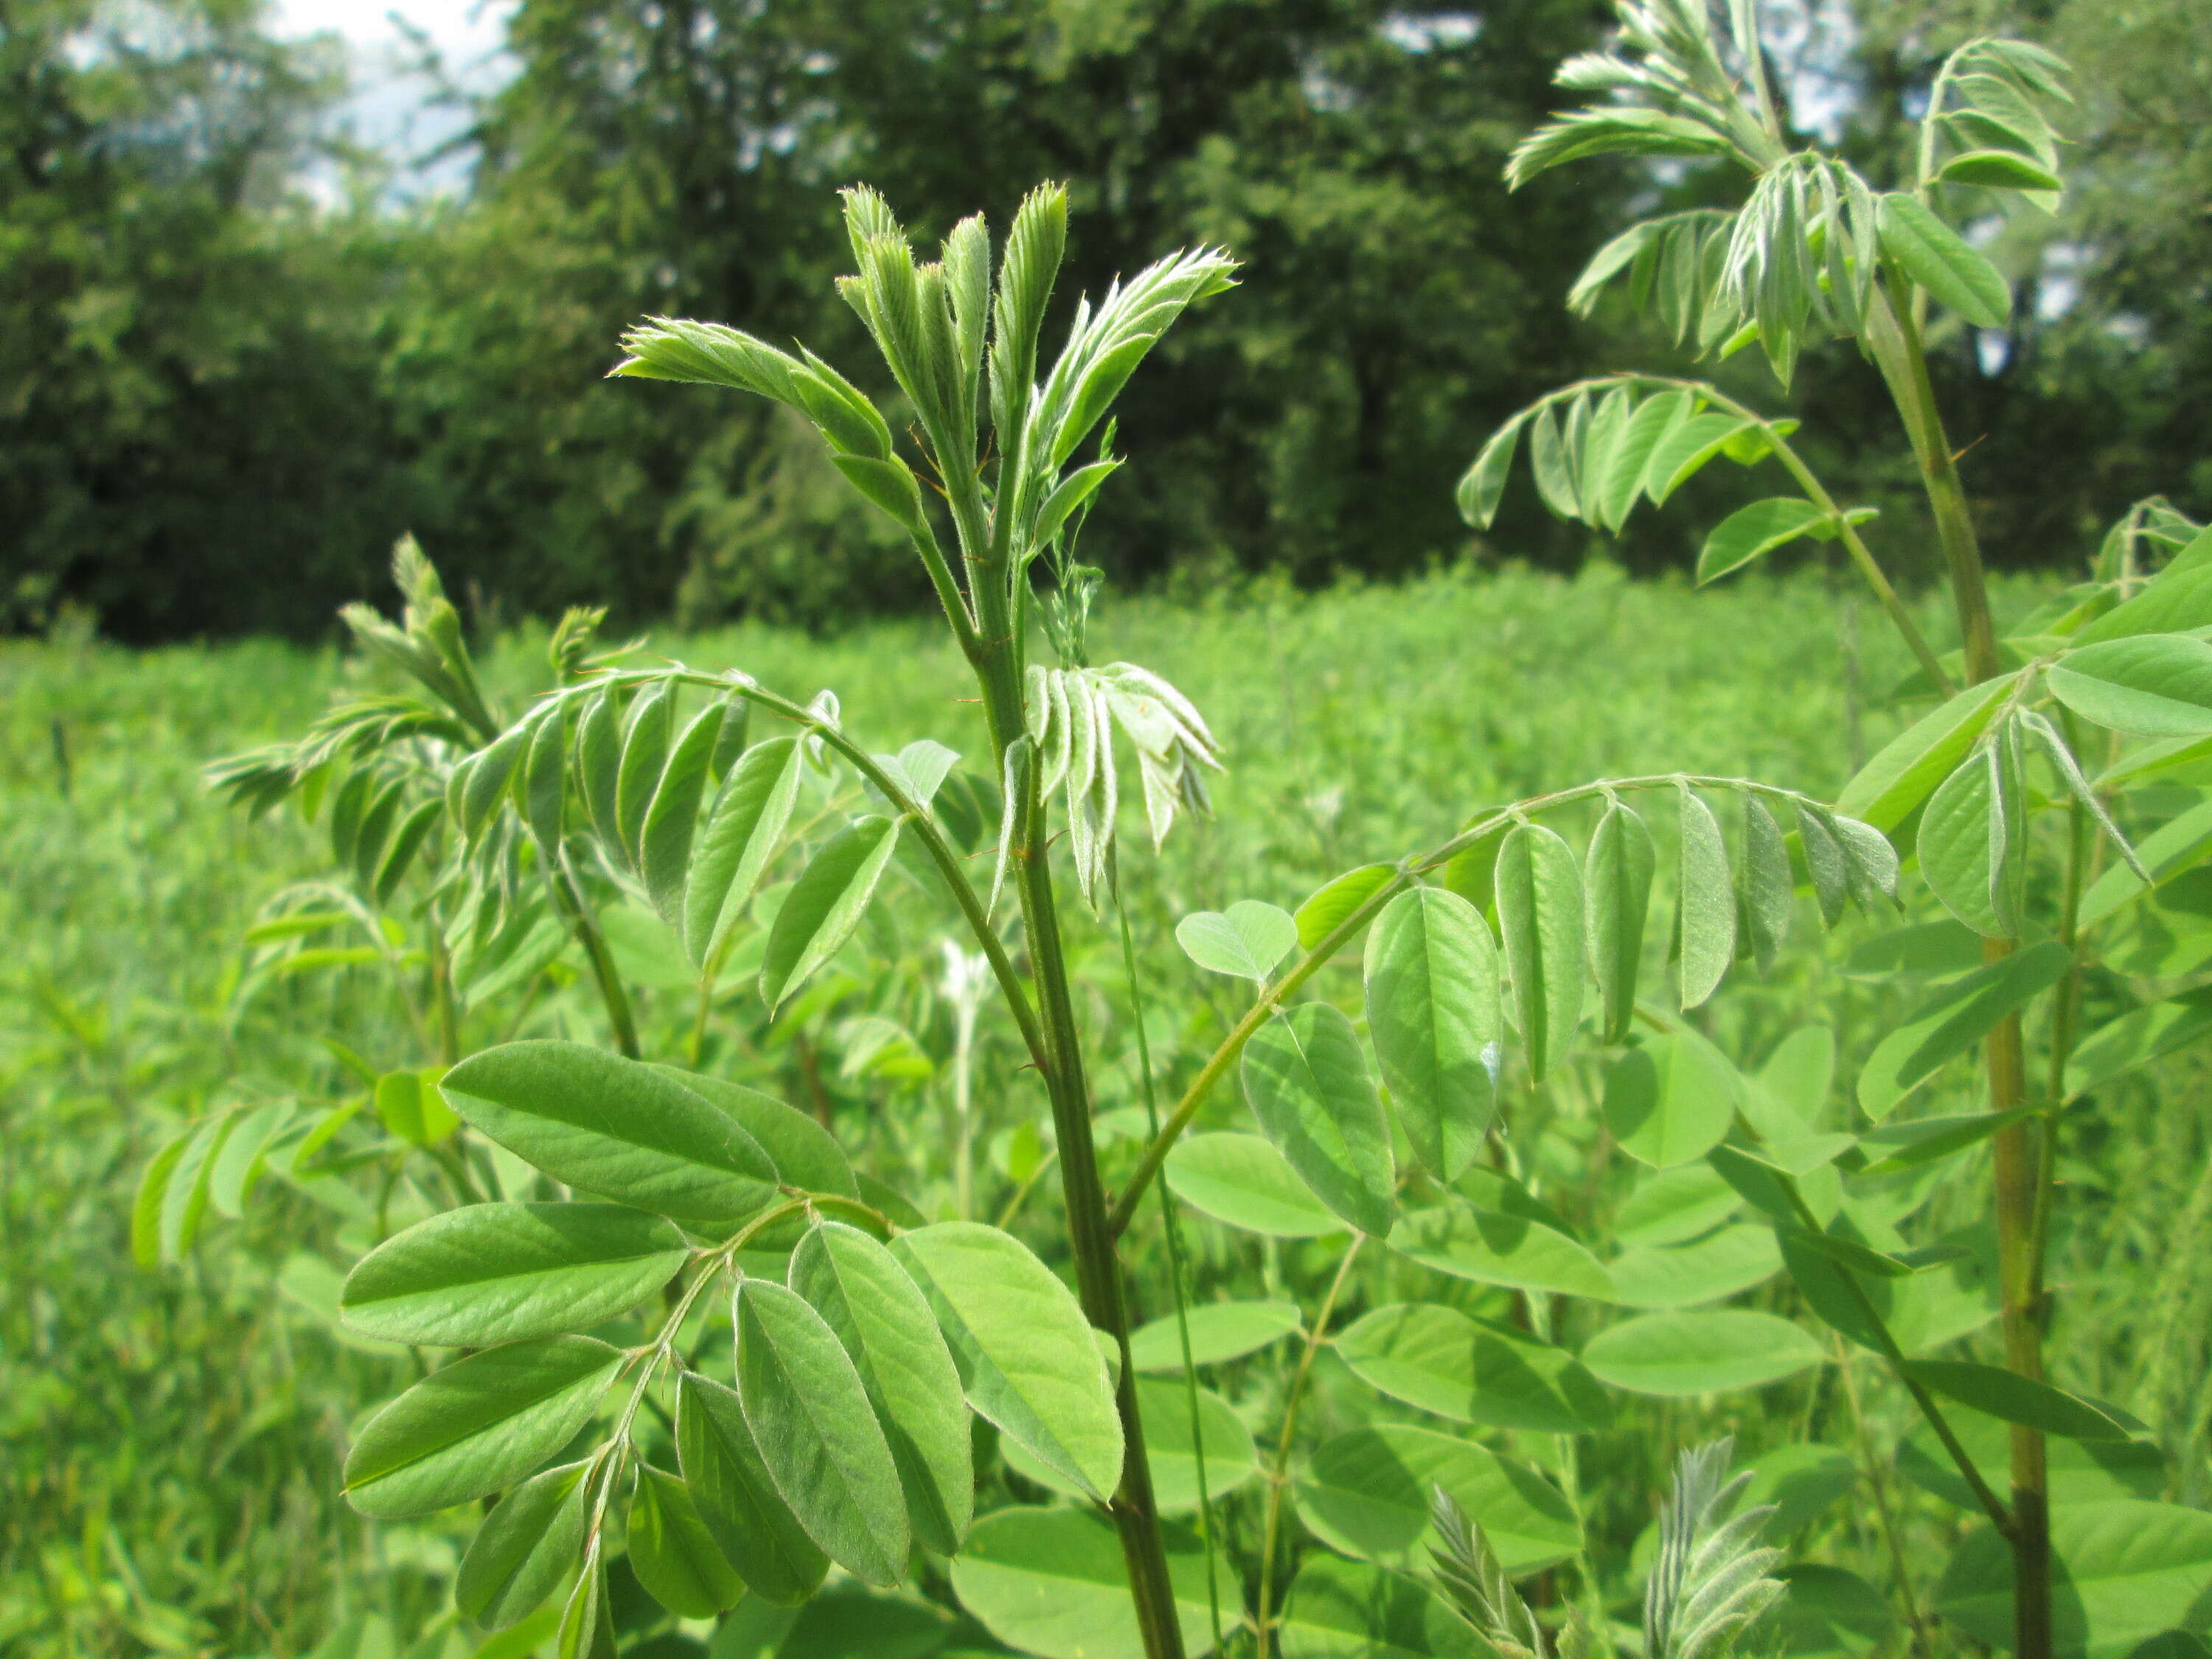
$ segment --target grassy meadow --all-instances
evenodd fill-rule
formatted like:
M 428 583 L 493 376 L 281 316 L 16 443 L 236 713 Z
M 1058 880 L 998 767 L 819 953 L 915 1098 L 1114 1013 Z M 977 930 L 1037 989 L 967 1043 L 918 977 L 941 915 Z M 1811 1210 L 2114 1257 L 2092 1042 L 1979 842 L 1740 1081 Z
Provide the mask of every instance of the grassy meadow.
M 229 1100 L 333 1100 L 361 1086 L 326 1036 L 375 1069 L 418 1063 L 405 1012 L 344 969 L 273 979 L 253 972 L 247 933 L 264 899 L 328 861 L 322 835 L 285 810 L 250 823 L 201 787 L 203 762 L 300 730 L 343 684 L 374 677 L 354 659 L 264 642 L 133 653 L 59 637 L 0 645 L 0 1650 L 11 1656 L 524 1654 L 549 1631 L 489 1639 L 452 1625 L 450 1589 L 466 1517 L 380 1526 L 353 1516 L 336 1492 L 349 1428 L 416 1373 L 415 1357 L 338 1331 L 330 1315 L 337 1276 L 362 1249 L 422 1211 L 405 1184 L 289 1182 L 270 1173 L 173 1267 L 133 1263 L 131 1206 L 145 1160 L 192 1117 Z M 1632 583 L 1601 566 L 1572 581 L 1510 570 L 1303 596 L 1265 585 L 1197 605 L 1150 599 L 1110 605 L 1092 628 L 1093 655 L 1157 668 L 1202 708 L 1228 750 L 1212 822 L 1178 827 L 1156 861 L 1126 823 L 1122 865 L 1162 1086 L 1175 1091 L 1241 1012 L 1239 984 L 1200 973 L 1175 946 L 1176 918 L 1252 897 L 1292 908 L 1331 875 L 1439 842 L 1481 806 L 1605 775 L 1745 774 L 1826 796 L 1901 720 L 1883 697 L 1905 665 L 1876 616 L 1811 574 L 1695 593 L 1679 582 Z M 2182 1057 L 2114 1091 L 2065 1152 L 2066 1223 L 2055 1252 L 2057 1380 L 2133 1411 L 2164 1447 L 2162 1464 L 2063 1474 L 2185 1504 L 2208 1498 L 2206 1363 L 2212 1322 L 2212 1182 L 2203 1060 Z M 954 1205 L 943 948 L 951 918 L 905 878 L 860 947 L 867 962 L 769 1026 L 738 988 L 701 1024 L 688 991 L 647 989 L 641 1011 L 647 1056 L 699 1060 L 825 1115 L 860 1166 L 897 1164 L 926 1212 Z M 1923 1574 L 1969 1523 L 1909 1434 L 1910 1409 L 1871 1364 L 1844 1362 L 1761 1390 L 1642 1405 L 1563 1468 L 1553 1437 L 1498 1431 L 1519 1453 L 1579 1487 L 1594 1561 L 1632 1625 L 1638 1545 L 1675 1449 L 1732 1430 L 1746 1459 L 1807 1443 L 1836 1447 L 1878 1474 L 1797 1484 L 1808 1508 L 1788 1548 L 1887 1586 L 1900 1539 Z M 975 710 L 943 697 L 957 665 L 939 627 L 881 623 L 823 640 L 750 627 L 651 641 L 650 650 L 708 669 L 737 665 L 797 699 L 834 688 L 847 729 L 885 750 L 927 736 L 971 754 L 981 745 Z M 1816 1005 L 1838 1035 L 1838 1103 L 1877 1024 L 1913 993 L 1859 951 L 1881 928 L 1854 919 L 1765 988 L 1746 969 L 1699 1018 L 1727 1053 L 1754 1066 Z M 975 1209 L 1015 1218 L 1038 1182 L 1041 1099 L 987 1000 L 975 1046 Z M 1136 1148 L 1143 1097 L 1111 915 L 1073 927 L 1082 1018 L 1102 1038 L 1098 1104 L 1109 1182 Z M 1548 1083 L 1528 1167 L 1561 1204 L 1615 1178 L 1597 1118 L 1592 1061 Z M 821 1620 L 791 1636 L 668 1629 L 624 1652 L 925 1655 L 991 1646 L 974 1625 L 926 1622 L 904 1646 L 842 1646 Z M 1326 1241 L 1252 1241 L 1194 1227 L 1197 1295 L 1252 1268 L 1306 1291 L 1334 1262 Z M 1957 1645 L 1923 1607 L 1843 1606 L 1822 1626 L 1813 1574 L 1793 1653 L 1904 1652 L 1911 1618 L 1930 1619 L 1929 1651 Z M 598 1037 L 597 1006 L 570 969 L 513 1017 L 527 1031 Z M 1974 1353 L 1986 1243 L 1966 1228 L 1942 1318 Z M 487 649 L 494 693 L 537 684 L 544 641 L 524 631 Z M 1315 1435 L 1355 1407 L 1324 1352 L 1305 1419 Z M 1268 1417 L 1274 1372 L 1230 1370 L 1218 1387 L 1255 1425 Z M 1320 994 L 1357 1006 L 1357 954 L 1326 970 Z M 1370 1304 L 1419 1292 L 1378 1265 L 1357 1292 Z M 617 1626 L 650 1632 L 640 1595 L 617 1577 Z M 1929 1206 L 1922 1238 L 1948 1238 L 1943 1192 L 1898 1201 Z M 1972 1061 L 1926 1109 L 1971 1108 Z M 1140 1281 L 1159 1246 L 1150 1209 L 1133 1239 Z M 611 933 L 651 987 L 651 939 Z M 1795 1292 L 1778 1277 L 1743 1294 L 1786 1314 Z M 1243 1108 L 1222 1089 L 1199 1127 L 1231 1127 Z M 1255 1525 L 1249 1494 L 1224 1506 L 1232 1537 Z M 1001 1473 L 1001 1502 L 1037 1494 Z

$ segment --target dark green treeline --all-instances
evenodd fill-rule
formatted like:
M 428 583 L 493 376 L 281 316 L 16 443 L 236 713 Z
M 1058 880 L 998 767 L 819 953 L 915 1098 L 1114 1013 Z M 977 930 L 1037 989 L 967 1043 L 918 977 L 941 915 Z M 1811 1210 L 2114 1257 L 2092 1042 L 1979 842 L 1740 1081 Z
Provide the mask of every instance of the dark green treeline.
M 1509 197 L 1498 175 L 1507 147 L 1553 103 L 1549 66 L 1600 38 L 1606 12 L 1584 0 L 1505 0 L 1446 9 L 1315 0 L 524 0 L 513 27 L 514 81 L 473 112 L 471 185 L 457 198 L 409 207 L 326 135 L 343 77 L 327 46 L 278 44 L 252 0 L 0 0 L 0 627 L 35 628 L 74 605 L 126 641 L 269 630 L 316 635 L 340 600 L 378 594 L 388 543 L 411 528 L 478 611 L 505 615 L 605 599 L 629 617 L 754 616 L 811 624 L 927 599 L 904 550 L 776 414 L 711 392 L 605 382 L 617 330 L 641 313 L 696 314 L 811 345 L 883 388 L 830 281 L 845 264 L 832 192 L 866 179 L 927 237 L 979 207 L 1000 222 L 1036 179 L 1066 179 L 1076 210 L 1062 307 L 1176 245 L 1223 242 L 1249 263 L 1245 287 L 1179 331 L 1130 392 L 1121 447 L 1140 464 L 1098 512 L 1085 547 L 1123 580 L 1278 567 L 1304 581 L 1352 569 L 1388 576 L 1466 548 L 1449 487 L 1489 428 L 1539 390 L 1626 353 L 1607 318 L 1575 322 L 1559 296 L 1639 191 L 1710 192 L 1726 182 L 1585 170 Z M 1873 25 L 1832 37 L 1798 83 L 1843 85 L 1852 148 L 1882 177 L 1892 112 L 1909 105 L 1933 55 L 1972 28 L 2021 25 L 2080 56 L 2118 54 L 2133 95 L 2082 114 L 2092 182 L 2063 219 L 2014 234 L 2025 301 L 2011 338 L 1949 343 L 1945 373 L 1974 433 L 1999 556 L 2021 562 L 2075 556 L 2097 517 L 2154 488 L 2201 499 L 2208 234 L 2212 45 L 2188 0 L 2158 0 L 2159 40 L 2109 40 L 2062 5 L 2016 19 L 1984 4 L 1905 9 L 1867 3 Z M 1791 397 L 1833 410 L 1828 460 L 1857 497 L 1886 503 L 1897 486 L 1851 453 L 1852 410 L 1880 394 L 1859 364 L 1810 364 Z M 1491 536 L 1492 547 L 1565 563 L 1589 549 L 1520 501 Z M 1646 568 L 1678 561 L 1703 518 L 1694 510 L 1620 550 Z M 2053 270 L 2089 278 L 2090 299 L 2051 289 Z

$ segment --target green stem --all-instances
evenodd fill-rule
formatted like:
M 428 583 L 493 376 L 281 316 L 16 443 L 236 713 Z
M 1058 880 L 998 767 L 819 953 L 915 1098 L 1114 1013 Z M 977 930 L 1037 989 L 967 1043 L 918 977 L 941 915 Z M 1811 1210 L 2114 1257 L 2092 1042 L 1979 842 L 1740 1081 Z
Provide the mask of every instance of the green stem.
M 1255 1659 L 1267 1659 L 1272 1622 L 1273 1595 L 1283 1498 L 1298 1413 L 1310 1373 L 1337 1300 L 1365 1241 L 1365 1235 L 1355 1233 L 1315 1317 L 1286 1397 L 1284 1420 L 1269 1477 L 1270 1487 L 1266 1507 L 1255 1620 Z
M 1901 1602 L 1913 1633 L 1913 1652 L 1924 1655 L 1929 1650 L 1928 1632 L 1916 1598 L 1883 1469 L 1875 1455 L 1859 1394 L 1848 1341 L 1840 1333 L 1835 1333 L 1836 1355 L 1834 1363 L 1841 1381 L 1862 1466 L 1865 1468 L 1874 1499 L 1878 1523 L 1890 1561 L 1893 1591 Z
M 1850 1294 L 1876 1343 L 1877 1350 L 1907 1392 L 1998 1531 L 2008 1538 L 2014 1536 L 2014 1520 L 1974 1464 L 1930 1393 L 1910 1373 L 1906 1357 L 1863 1285 L 1850 1268 L 1838 1266 L 1837 1277 Z M 1804 1199 L 1794 1178 L 1778 1176 L 1778 1182 L 1787 1194 L 1802 1226 L 1824 1238 L 1827 1232 Z
M 1034 768 L 1013 810 L 1017 835 L 1012 854 L 1042 1037 L 1042 1067 L 1054 1121 L 1066 1221 L 1081 1304 L 1092 1325 L 1109 1336 L 1121 1354 L 1115 1399 L 1126 1443 L 1122 1479 L 1108 1508 L 1122 1547 L 1136 1619 L 1147 1659 L 1182 1659 L 1185 1651 L 1152 1482 L 1129 1346 L 1129 1318 L 1093 1139 L 1090 1097 L 1050 866 L 1048 820 Z M 969 475 L 946 480 L 964 549 L 975 562 L 975 592 L 981 637 L 977 676 L 995 759 L 1002 768 L 1006 750 L 1027 729 L 1023 704 L 1022 642 L 1011 626 L 1010 556 L 990 542 L 976 481 Z M 999 946 L 979 908 L 969 918 L 989 951 Z
M 1200 1546 L 1205 1553 L 1212 1633 L 1216 1654 L 1224 1645 L 1212 1516 L 1203 1443 L 1203 1425 L 1188 1319 L 1185 1261 L 1174 1201 L 1163 1183 L 1158 1193 L 1181 1352 L 1198 1492 Z M 1127 975 L 1149 1131 L 1157 1137 L 1160 1125 L 1141 988 L 1131 930 L 1115 868 L 1113 872 L 1114 900 Z
M 1907 428 L 1944 552 L 1962 641 L 1967 683 L 1978 684 L 2000 671 L 1978 538 L 1933 391 L 1922 337 L 1910 308 L 1900 317 L 1879 284 L 1869 305 L 1866 338 Z M 2042 1179 L 2028 1126 L 2016 1122 L 1993 1136 L 1992 1152 L 2002 1329 L 2007 1367 L 2038 1382 L 2044 1378 L 2041 1322 L 2042 1240 L 2037 1218 Z M 2051 1626 L 2047 1474 L 2045 1437 L 2038 1428 L 2014 1424 L 2010 1431 L 2015 1659 L 2051 1659 Z M 2027 1098 L 2026 1060 L 2018 1012 L 2000 1022 L 1985 1041 L 1987 1102 L 1991 1112 L 2014 1112 Z M 2016 939 L 1984 940 L 1984 959 L 1998 963 L 2017 948 Z

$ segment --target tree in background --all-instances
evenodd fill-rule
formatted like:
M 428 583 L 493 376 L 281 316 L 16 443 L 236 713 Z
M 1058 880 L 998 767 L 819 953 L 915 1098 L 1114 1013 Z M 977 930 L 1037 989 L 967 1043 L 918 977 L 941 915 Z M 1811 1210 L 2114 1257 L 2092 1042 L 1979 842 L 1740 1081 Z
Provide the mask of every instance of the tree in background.
M 823 282 L 846 258 L 812 211 L 826 187 L 864 177 L 910 204 L 926 235 L 979 201 L 1004 210 L 1040 175 L 1071 183 L 1073 290 L 1097 291 L 1158 246 L 1223 240 L 1252 250 L 1265 279 L 1242 316 L 1209 319 L 1174 346 L 1130 416 L 1152 489 L 1103 507 L 1087 545 L 1129 574 L 1155 575 L 1174 557 L 1217 554 L 1314 578 L 1341 567 L 1402 572 L 1459 540 L 1446 492 L 1458 434 L 1510 408 L 1580 350 L 1552 302 L 1578 252 L 1604 234 L 1611 200 L 1601 191 L 1510 203 L 1498 176 L 1509 136 L 1541 106 L 1549 62 L 1592 34 L 1586 5 L 1530 0 L 1420 19 L 1365 0 L 1188 4 L 1178 0 L 1049 0 L 919 9 L 896 0 L 756 8 L 726 1 L 533 0 L 516 20 L 517 79 L 487 109 L 475 200 L 429 240 L 428 276 L 390 372 L 438 516 L 422 528 L 454 567 L 539 605 L 601 592 L 611 564 L 623 605 L 817 622 L 844 613 L 859 586 L 892 603 L 921 599 L 904 551 L 848 506 L 837 480 L 769 414 L 675 415 L 602 381 L 592 337 L 607 317 L 649 313 L 724 316 L 766 337 L 851 345 L 857 328 Z
M 1394 574 L 1465 548 L 1448 491 L 1464 444 L 1549 384 L 1625 352 L 1654 359 L 1625 310 L 1576 320 L 1556 303 L 1584 259 L 1653 194 L 1693 205 L 1708 178 L 1657 170 L 1503 189 L 1505 147 L 1549 106 L 1549 65 L 1596 40 L 1603 12 L 1579 0 L 1506 0 L 1437 10 L 1358 0 L 523 0 L 511 26 L 514 78 L 476 109 L 471 184 L 453 201 L 318 209 L 301 186 L 341 83 L 326 51 L 271 41 L 253 0 L 0 0 L 0 627 L 36 627 L 63 601 L 89 607 L 115 635 L 146 641 L 220 627 L 317 632 L 337 601 L 370 595 L 392 538 L 413 530 L 453 574 L 457 595 L 535 611 L 604 597 L 629 616 L 831 623 L 862 594 L 885 609 L 927 602 L 908 562 L 772 411 L 673 407 L 603 379 L 610 319 L 708 314 L 836 356 L 860 337 L 824 279 L 846 265 L 815 209 L 828 188 L 863 178 L 896 195 L 930 237 L 978 204 L 1003 215 L 1036 178 L 1066 180 L 1073 206 L 1068 291 L 1097 291 L 1158 246 L 1218 240 L 1249 254 L 1248 294 L 1169 343 L 1127 412 L 1147 488 L 1103 502 L 1085 548 L 1123 579 L 1155 578 L 1174 565 Z M 2050 220 L 2015 216 L 1996 249 L 2019 298 L 2002 335 L 1960 328 L 1932 346 L 2000 565 L 2074 558 L 2126 501 L 2180 481 L 2205 507 L 2205 271 L 2212 269 L 2212 22 L 2194 0 L 1830 1 L 1807 10 L 1795 119 L 1845 128 L 1844 153 L 1877 184 L 1899 177 L 1905 125 L 1948 46 L 1989 29 L 2047 40 L 2117 93 L 2074 113 L 2075 188 Z M 1873 371 L 1849 357 L 1807 364 L 1802 396 L 1866 412 L 1814 459 L 1856 497 L 1912 514 L 1912 482 L 1849 447 L 1882 397 Z M 1487 545 L 1570 566 L 1592 544 L 1515 493 Z M 1632 568 L 1672 568 L 1685 552 L 1660 526 L 1617 550 Z M 1746 356 L 1717 371 L 1747 396 L 1774 398 L 1766 371 Z
M 380 435 L 374 319 L 388 248 L 382 229 L 344 214 L 313 214 L 300 191 L 316 120 L 343 85 L 326 52 L 273 41 L 261 29 L 258 6 L 234 0 L 153 0 L 125 8 L 86 0 L 11 0 L 0 9 L 0 626 L 38 625 L 61 600 L 93 607 L 113 631 L 131 638 L 194 633 L 219 625 L 301 630 L 319 626 L 331 591 L 349 591 L 405 486 Z

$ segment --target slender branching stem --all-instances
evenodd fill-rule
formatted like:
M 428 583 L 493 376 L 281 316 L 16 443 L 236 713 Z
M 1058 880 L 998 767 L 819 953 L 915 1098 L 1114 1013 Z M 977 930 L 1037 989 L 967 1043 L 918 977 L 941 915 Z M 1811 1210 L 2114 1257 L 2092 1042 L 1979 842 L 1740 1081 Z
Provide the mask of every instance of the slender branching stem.
M 550 874 L 549 887 L 586 955 L 618 1049 L 627 1059 L 641 1059 L 642 1052 L 628 996 L 602 932 L 575 876 L 564 857 L 559 868 Z
M 1877 1350 L 1916 1405 L 1996 1529 L 2009 1539 L 2014 1535 L 2014 1516 L 1983 1477 L 1929 1390 L 1910 1373 L 1906 1356 L 1856 1276 L 1847 1267 L 1840 1267 L 1836 1277 L 1846 1287 L 1876 1345 Z M 1815 1235 L 1826 1237 L 1826 1230 L 1801 1194 L 1795 1179 L 1784 1178 L 1779 1181 L 1802 1225 Z
M 1631 373 L 1603 377 L 1568 388 L 1553 397 L 1566 396 L 1583 387 L 1626 383 L 1667 386 L 1696 393 L 1717 410 L 1757 426 L 1777 458 L 1806 495 L 1831 523 L 1851 562 L 1914 657 L 1917 664 L 1942 695 L 1949 696 L 1956 688 L 1882 568 L 1843 510 L 1772 420 L 1707 383 L 1679 378 Z
M 1682 785 L 1750 791 L 1789 803 L 1808 799 L 1794 793 L 1746 781 L 1677 773 L 1602 781 L 1522 800 L 1476 818 L 1462 831 L 1437 847 L 1402 861 L 1397 873 L 1337 924 L 1262 994 L 1205 1063 L 1158 1132 L 1152 1137 L 1115 1204 L 1110 1224 L 1117 1237 L 1132 1221 L 1146 1189 L 1218 1080 L 1236 1061 L 1247 1042 L 1281 1004 L 1359 933 L 1391 900 L 1425 874 L 1525 817 L 1618 791 L 1676 787 Z
M 1205 1553 L 1211 1629 L 1216 1652 L 1224 1646 L 1212 1508 L 1207 1478 L 1202 1417 L 1188 1323 L 1185 1259 L 1175 1203 L 1164 1185 L 1158 1190 L 1180 1348 L 1199 1503 L 1200 1542 Z M 1115 870 L 1114 898 L 1125 970 L 1129 985 L 1132 1022 L 1138 1049 L 1143 1094 L 1150 1133 L 1157 1136 L 1160 1127 L 1156 1088 L 1145 1020 L 1142 985 L 1133 947 L 1133 935 Z
M 1269 1470 L 1255 1619 L 1255 1659 L 1267 1659 L 1273 1622 L 1274 1576 L 1280 1535 L 1281 1513 L 1298 1414 L 1312 1367 L 1340 1293 L 1365 1242 L 1365 1235 L 1355 1233 L 1317 1310 L 1285 1400 L 1284 1419 L 1274 1457 Z
M 1867 1475 L 1875 1504 L 1878 1524 L 1889 1559 L 1893 1591 L 1900 1601 L 1913 1634 L 1913 1652 L 1924 1655 L 1929 1651 L 1929 1635 L 1914 1591 L 1885 1471 L 1875 1453 L 1857 1385 L 1853 1357 L 1848 1342 L 1840 1333 L 1833 1333 L 1835 1366 L 1841 1382 L 1860 1460 Z

